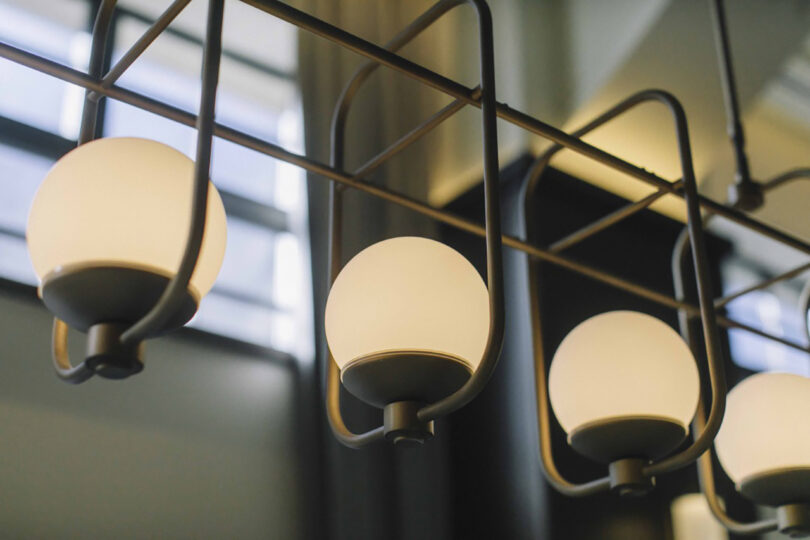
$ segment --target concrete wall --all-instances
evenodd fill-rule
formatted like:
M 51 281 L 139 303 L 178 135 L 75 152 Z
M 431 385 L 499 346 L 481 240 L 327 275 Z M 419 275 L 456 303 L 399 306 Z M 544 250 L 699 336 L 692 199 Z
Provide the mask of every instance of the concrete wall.
M 0 538 L 300 538 L 301 494 L 294 439 L 295 370 L 290 366 L 219 344 L 201 343 L 187 332 L 184 337 L 164 338 L 147 344 L 147 366 L 143 373 L 127 381 L 92 380 L 78 387 L 59 382 L 51 371 L 49 349 L 51 317 L 30 294 L 10 294 L 0 289 Z M 80 358 L 83 335 L 71 335 L 74 358 Z

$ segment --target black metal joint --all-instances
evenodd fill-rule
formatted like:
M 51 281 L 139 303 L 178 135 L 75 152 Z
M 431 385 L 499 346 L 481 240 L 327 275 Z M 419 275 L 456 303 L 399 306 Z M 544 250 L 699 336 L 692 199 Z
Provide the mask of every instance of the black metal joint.
M 643 469 L 648 464 L 647 460 L 640 458 L 627 458 L 614 461 L 609 464 L 609 474 L 611 491 L 618 493 L 621 497 L 635 497 L 644 495 L 651 491 L 655 485 L 655 478 L 644 474 Z
M 385 438 L 397 444 L 402 443 L 417 443 L 421 444 L 434 437 L 434 421 L 425 422 L 418 419 L 418 411 L 423 407 L 424 403 L 413 401 L 400 401 L 388 404 L 384 408 L 384 426 Z
M 810 537 L 810 504 L 796 503 L 798 504 L 788 504 L 777 507 L 777 519 L 779 531 L 784 534 L 792 538 L 803 538 Z

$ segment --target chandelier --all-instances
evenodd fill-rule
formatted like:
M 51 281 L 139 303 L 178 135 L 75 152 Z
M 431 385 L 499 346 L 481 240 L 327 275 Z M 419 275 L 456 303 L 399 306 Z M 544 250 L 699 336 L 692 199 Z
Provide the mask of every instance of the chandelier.
M 763 205 L 767 192 L 807 174 L 804 168 L 761 182 L 751 178 L 745 152 L 722 0 L 711 0 L 729 128 L 738 167 L 726 206 L 698 194 L 685 111 L 677 98 L 662 90 L 647 90 L 634 94 L 575 132 L 569 134 L 496 100 L 492 20 L 485 0 L 440 0 L 382 47 L 276 0 L 242 0 L 247 4 L 368 58 L 339 95 L 332 122 L 331 163 L 323 163 L 214 122 L 221 52 L 224 0 L 209 0 L 199 112 L 196 116 L 117 85 L 118 79 L 192 0 L 176 0 L 106 74 L 103 61 L 115 0 L 102 0 L 95 20 L 89 70 L 85 73 L 0 42 L 0 56 L 87 89 L 78 147 L 60 160 L 43 181 L 30 212 L 27 237 L 42 300 L 55 317 L 52 350 L 57 376 L 75 384 L 93 377 L 126 378 L 143 370 L 143 342 L 186 324 L 215 279 L 223 259 L 226 232 L 224 206 L 209 178 L 213 136 L 292 164 L 330 181 L 330 290 L 323 322 L 328 343 L 326 413 L 335 437 L 350 448 L 382 440 L 423 442 L 434 435 L 434 421 L 463 407 L 481 392 L 496 367 L 504 336 L 503 245 L 527 254 L 541 465 L 551 486 L 574 498 L 610 490 L 622 495 L 641 495 L 654 488 L 656 477 L 697 463 L 701 487 L 716 518 L 734 534 L 758 534 L 776 529 L 791 536 L 810 536 L 810 431 L 803 428 L 810 405 L 810 380 L 795 375 L 759 374 L 727 392 L 719 336 L 719 327 L 743 329 L 807 352 L 807 348 L 716 313 L 728 301 L 798 274 L 798 268 L 720 299 L 713 296 L 704 236 L 705 221 L 717 216 L 809 255 L 810 245 L 745 214 Z M 485 208 L 484 226 L 365 180 L 372 171 L 467 106 L 481 109 Z M 532 237 L 540 220 L 530 202 L 552 157 L 562 149 L 571 150 L 655 188 L 653 194 L 627 205 L 546 247 Z M 682 198 L 688 222 L 673 251 L 674 297 L 573 260 L 560 252 L 643 210 L 665 195 Z M 354 172 L 344 170 L 345 124 L 358 89 L 380 65 L 397 71 L 455 99 Z M 587 319 L 568 333 L 548 366 L 542 350 L 539 265 L 555 265 L 678 311 L 680 334 L 656 318 L 639 312 L 612 311 Z M 486 284 L 465 257 L 442 243 L 420 237 L 395 237 L 367 247 L 342 267 L 342 199 L 345 188 L 356 189 L 486 239 Z M 629 110 L 653 101 L 671 112 L 682 177 L 672 182 L 583 141 L 581 137 Z M 452 9 L 468 3 L 478 14 L 480 84 L 472 89 L 400 56 L 396 52 Z M 499 118 L 555 143 L 531 167 L 523 186 L 526 239 L 501 234 L 497 124 Z M 93 139 L 100 100 L 109 97 L 197 129 L 197 153 L 194 161 L 155 141 L 127 138 Z M 567 481 L 556 468 L 551 450 L 552 409 L 574 451 L 606 465 L 607 476 L 580 485 Z M 776 518 L 753 523 L 739 523 L 724 512 L 715 492 L 711 447 L 740 493 L 755 503 L 776 508 Z M 358 399 L 383 410 L 382 426 L 363 433 L 353 433 L 342 419 L 339 396 L 341 384 Z M 85 360 L 73 365 L 67 354 L 68 326 L 88 333 Z M 702 395 L 696 357 L 706 359 L 711 398 Z M 686 281 L 692 275 L 697 298 L 688 298 Z M 804 316 L 810 303 L 810 288 L 802 297 Z

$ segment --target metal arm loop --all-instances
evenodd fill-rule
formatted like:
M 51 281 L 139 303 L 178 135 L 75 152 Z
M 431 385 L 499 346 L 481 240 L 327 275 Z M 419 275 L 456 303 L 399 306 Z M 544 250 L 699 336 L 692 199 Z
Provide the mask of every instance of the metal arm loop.
M 80 384 L 94 376 L 95 372 L 86 366 L 84 362 L 74 367 L 70 361 L 67 345 L 68 331 L 69 328 L 67 324 L 59 319 L 55 318 L 52 331 L 52 359 L 55 372 L 60 379 L 71 384 Z
M 666 105 L 670 110 L 674 119 L 682 170 L 682 179 L 687 208 L 689 238 L 693 249 L 694 270 L 698 280 L 700 314 L 706 339 L 706 349 L 709 366 L 710 378 L 714 396 L 711 415 L 706 427 L 688 448 L 679 453 L 645 467 L 644 472 L 647 476 L 654 476 L 689 465 L 708 447 L 719 429 L 725 406 L 725 376 L 719 354 L 719 342 L 716 331 L 717 324 L 708 272 L 707 257 L 701 216 L 697 201 L 697 186 L 692 165 L 691 152 L 685 114 L 679 102 L 667 92 L 650 90 L 632 96 L 605 113 L 576 133 L 581 135 L 607 122 L 636 105 L 650 101 L 657 101 Z M 542 341 L 536 279 L 538 263 L 531 261 L 529 269 L 530 293 L 532 297 L 532 325 L 535 353 L 536 371 L 543 370 L 542 374 L 536 372 L 538 400 L 538 419 L 541 425 L 540 437 L 550 437 L 550 431 L 542 426 L 550 421 L 548 404 L 540 401 L 540 397 L 547 398 L 544 362 L 541 355 Z M 530 206 L 539 183 L 540 174 L 552 157 L 561 148 L 554 147 L 538 158 L 528 173 L 524 193 L 525 217 L 528 234 L 535 229 L 534 214 Z M 541 460 L 548 476 L 554 477 L 556 472 L 550 451 L 550 440 L 541 440 Z M 576 491 L 576 486 L 562 484 L 565 491 Z
M 721 505 L 716 492 L 711 447 L 699 457 L 697 465 L 699 484 L 713 515 L 723 526 L 734 534 L 745 535 L 755 535 L 777 530 L 779 525 L 775 519 L 771 519 L 750 523 L 739 522 L 729 517 Z M 684 300 L 686 296 L 685 279 L 689 243 L 687 239 L 688 234 L 685 228 L 674 245 L 672 259 L 673 284 L 677 298 Z M 683 310 L 678 310 L 680 333 L 692 351 L 697 353 L 697 345 L 692 325 L 692 318 Z M 705 406 L 705 398 L 701 395 L 693 424 L 693 432 L 702 432 L 706 431 Z M 712 216 L 707 216 L 704 221 L 708 221 Z
M 390 41 L 387 48 L 395 50 L 405 45 L 449 10 L 464 3 L 469 3 L 477 10 L 479 25 L 481 84 L 480 94 L 482 101 L 487 260 L 487 277 L 490 302 L 490 325 L 488 339 L 483 358 L 478 368 L 465 385 L 453 394 L 435 403 L 424 407 L 417 413 L 420 421 L 429 421 L 453 412 L 470 401 L 482 390 L 495 368 L 503 341 L 505 315 L 504 310 L 499 198 L 494 59 L 491 12 L 483 0 L 441 0 Z M 363 65 L 344 89 L 333 114 L 331 165 L 339 170 L 343 168 L 344 155 L 345 123 L 352 100 L 363 81 L 377 68 L 377 63 Z M 357 436 L 347 430 L 340 414 L 339 397 L 339 379 L 337 367 L 330 355 L 327 376 L 327 412 L 332 429 L 342 442 L 355 446 L 378 440 L 381 428 Z M 341 212 L 341 195 L 334 183 L 330 189 L 331 215 L 331 280 L 335 279 L 340 268 Z M 444 118 L 450 115 L 441 110 L 434 118 Z
M 327 348 L 327 360 L 326 405 L 327 418 L 334 436 L 343 444 L 349 447 L 358 448 L 383 439 L 384 435 L 384 425 L 363 433 L 357 434 L 348 429 L 342 416 L 340 405 L 340 383 L 339 370 L 333 357 Z M 348 115 L 354 97 L 364 81 L 380 66 L 377 62 L 369 61 L 358 69 L 342 91 L 332 116 L 330 165 L 339 170 L 344 169 L 345 151 L 345 128 Z M 342 192 L 343 186 L 330 181 L 329 196 L 330 217 L 329 233 L 330 284 L 334 282 L 341 269 L 342 259 Z M 452 7 L 463 2 L 463 0 L 439 1 L 385 45 L 388 50 L 395 51 L 405 45 Z M 365 174 L 356 176 L 361 177 L 370 173 L 371 168 Z
M 55 317 L 52 332 L 52 358 L 55 371 L 58 377 L 64 381 L 74 384 L 82 383 L 94 375 L 94 371 L 87 367 L 84 362 L 76 366 L 71 365 L 68 353 L 67 344 L 68 325 Z M 94 22 L 88 73 L 90 77 L 99 78 L 103 72 L 109 33 L 117 0 L 103 0 L 99 6 Z M 96 138 L 98 113 L 100 104 L 99 100 L 90 89 L 86 89 L 78 142 L 79 146 L 91 141 Z
M 222 31 L 224 11 L 224 0 L 209 0 L 209 6 L 203 60 L 200 111 L 196 127 L 198 132 L 191 217 L 187 242 L 178 271 L 172 278 L 156 304 L 143 318 L 135 323 L 121 335 L 121 342 L 125 344 L 136 343 L 158 331 L 177 308 L 185 293 L 199 257 L 205 230 L 214 124 L 216 95 L 218 81 L 222 47 Z

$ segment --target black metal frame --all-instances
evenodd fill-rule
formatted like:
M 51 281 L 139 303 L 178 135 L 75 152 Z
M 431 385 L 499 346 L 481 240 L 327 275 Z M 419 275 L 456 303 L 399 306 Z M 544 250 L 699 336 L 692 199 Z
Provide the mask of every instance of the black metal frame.
M 714 395 L 708 421 L 699 427 L 700 434 L 686 450 L 642 469 L 648 477 L 687 466 L 707 449 L 718 430 L 725 402 L 725 382 L 718 348 L 717 325 L 747 330 L 805 351 L 807 347 L 780 338 L 716 314 L 708 274 L 701 210 L 724 218 L 810 255 L 810 244 L 771 227 L 739 211 L 697 194 L 685 112 L 678 100 L 661 89 L 637 93 L 571 135 L 495 100 L 491 15 L 484 0 L 440 0 L 383 48 L 277 0 L 242 0 L 256 8 L 363 55 L 370 60 L 347 85 L 336 108 L 333 130 L 331 166 L 286 150 L 275 144 L 213 122 L 213 109 L 221 38 L 222 0 L 210 0 L 203 92 L 199 117 L 119 86 L 113 83 L 186 4 L 177 0 L 105 77 L 97 69 L 86 74 L 0 42 L 0 56 L 88 89 L 88 104 L 106 96 L 190 126 L 197 125 L 199 138 L 193 215 L 186 252 L 177 275 L 149 316 L 129 329 L 122 338 L 130 344 L 145 338 L 172 309 L 177 290 L 185 290 L 199 251 L 199 240 L 204 229 L 205 199 L 211 139 L 214 135 L 303 168 L 332 181 L 331 204 L 332 278 L 340 268 L 340 195 L 345 186 L 355 188 L 486 239 L 492 325 L 484 361 L 468 383 L 458 392 L 417 412 L 420 420 L 429 421 L 458 409 L 480 392 L 495 367 L 503 333 L 503 300 L 500 244 L 528 253 L 531 265 L 548 262 L 677 310 L 685 317 L 701 317 Z M 567 148 L 655 187 L 657 192 L 548 247 L 538 246 L 530 237 L 526 241 L 500 233 L 496 117 L 555 142 L 555 146 L 538 160 L 527 185 L 527 201 L 543 169 L 556 151 Z M 364 177 L 468 104 L 482 109 L 486 206 L 486 227 L 385 188 L 371 184 Z M 688 234 L 699 291 L 699 305 L 645 287 L 560 255 L 562 250 L 649 206 L 665 194 L 685 199 L 688 216 Z M 353 173 L 343 170 L 343 125 L 357 87 L 380 65 L 384 65 L 456 99 Z M 674 116 L 683 178 L 673 183 L 582 141 L 579 137 L 631 108 L 647 101 L 663 102 Z M 470 2 L 479 15 L 481 87 L 469 88 L 399 56 L 394 52 L 454 7 Z M 575 496 L 605 490 L 611 484 L 608 478 L 581 485 L 569 484 L 558 474 L 551 461 L 544 365 L 539 352 L 540 327 L 536 299 L 537 284 L 531 281 L 538 391 L 538 412 L 541 423 L 541 456 L 551 483 L 560 490 Z M 346 445 L 359 446 L 382 438 L 383 427 L 361 434 L 350 433 L 341 419 L 338 399 L 339 381 L 334 361 L 329 361 L 327 409 L 335 435 Z M 762 185 L 763 190 L 805 174 L 802 169 L 779 177 Z M 101 31 L 94 33 L 94 50 L 103 40 Z M 104 1 L 97 18 L 101 21 L 105 7 L 114 2 Z M 90 117 L 95 106 L 90 104 L 85 113 Z M 527 221 L 536 218 L 528 208 Z

